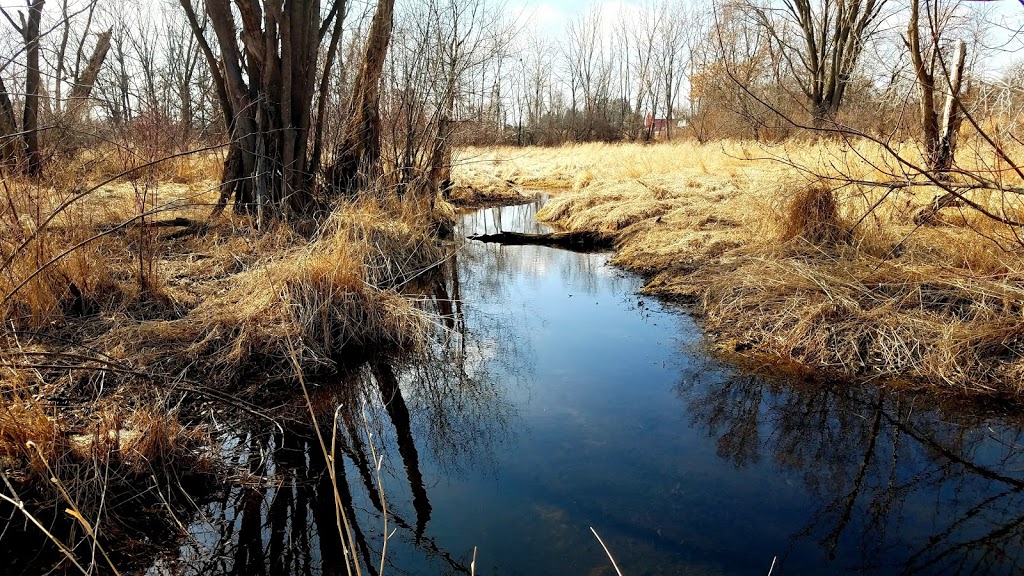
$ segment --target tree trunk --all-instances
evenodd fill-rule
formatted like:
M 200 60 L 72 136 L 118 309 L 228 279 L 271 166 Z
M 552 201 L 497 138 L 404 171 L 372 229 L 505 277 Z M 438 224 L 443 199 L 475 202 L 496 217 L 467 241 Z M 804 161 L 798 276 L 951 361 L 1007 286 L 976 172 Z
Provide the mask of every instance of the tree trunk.
M 23 140 L 27 174 L 31 177 L 38 177 L 42 171 L 42 165 L 39 147 L 38 130 L 38 118 L 41 87 L 39 63 L 40 52 L 39 39 L 39 29 L 43 7 L 45 0 L 32 0 L 27 21 L 22 28 L 22 34 L 26 49 L 26 89 L 23 114 L 22 130 L 24 135 Z
M 920 118 L 922 129 L 922 141 L 925 161 L 930 169 L 935 165 L 938 154 L 939 130 L 939 124 L 934 99 L 935 91 L 933 70 L 926 64 L 926 54 L 921 45 L 920 32 L 919 0 L 912 0 L 911 5 L 911 12 L 905 42 L 909 51 L 918 86 Z
M 95 83 L 96 79 L 109 50 L 113 29 L 112 27 L 105 32 L 99 35 L 97 42 L 85 68 L 81 75 L 77 80 L 70 94 L 71 100 L 80 99 L 85 99 L 89 97 Z
M 99 35 L 96 45 L 81 76 L 77 79 L 70 93 L 68 110 L 69 116 L 72 120 L 78 120 L 84 112 L 88 110 L 86 103 L 90 96 L 98 75 L 109 50 L 113 29 L 111 28 L 105 32 Z
M 939 127 L 938 139 L 934 164 L 931 168 L 941 175 L 947 176 L 954 159 L 957 142 L 957 137 L 962 118 L 959 109 L 959 100 L 961 96 L 962 80 L 966 57 L 966 47 L 965 42 L 961 40 L 958 44 L 954 58 L 954 68 L 950 71 L 949 84 L 949 90 L 946 95 L 942 118 L 942 122 Z
M 220 64 L 204 34 L 204 25 L 201 25 L 190 0 L 178 0 L 185 12 L 191 31 L 203 54 L 211 74 L 212 83 L 224 120 L 226 133 L 233 137 L 235 128 L 234 110 L 227 92 L 227 85 L 221 70 Z M 238 189 L 243 197 L 245 193 L 241 191 L 247 181 L 242 173 L 241 152 L 234 142 L 229 148 L 222 170 L 219 199 L 213 211 L 214 216 L 220 214 Z
M 346 8 L 343 4 L 339 7 L 340 11 L 335 16 L 335 22 L 326 56 L 325 71 L 321 78 L 316 113 L 316 120 L 313 126 L 313 142 L 310 171 L 310 180 L 318 173 L 321 165 L 323 145 L 324 124 L 329 98 L 331 76 L 329 72 L 333 67 L 343 32 L 343 25 L 346 14 Z
M 455 50 L 453 45 L 451 60 L 448 67 L 448 80 L 445 94 L 441 109 L 438 114 L 428 170 L 428 181 L 432 192 L 441 191 L 447 197 L 452 187 L 451 177 L 452 145 L 451 141 L 454 125 L 453 121 L 455 102 L 457 77 L 456 62 L 454 54 Z
M 379 0 L 367 41 L 362 65 L 354 86 L 349 120 L 345 129 L 338 157 L 329 170 L 328 180 L 336 191 L 352 193 L 376 180 L 380 172 L 380 131 L 379 84 L 393 27 L 394 0 Z
M 0 172 L 11 170 L 17 165 L 18 155 L 18 145 L 20 141 L 17 123 L 12 103 L 2 79 L 0 77 Z

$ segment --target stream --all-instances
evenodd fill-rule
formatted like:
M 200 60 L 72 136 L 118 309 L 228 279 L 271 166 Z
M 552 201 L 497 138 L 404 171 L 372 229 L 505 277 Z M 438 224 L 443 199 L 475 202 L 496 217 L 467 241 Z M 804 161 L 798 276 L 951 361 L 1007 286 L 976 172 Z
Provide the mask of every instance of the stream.
M 356 371 L 349 399 L 329 395 L 322 422 L 341 404 L 356 408 L 339 412 L 344 447 L 343 506 L 354 519 L 356 549 L 377 572 L 384 527 L 377 487 L 382 485 L 389 517 L 385 573 L 432 574 L 468 572 L 475 549 L 477 574 L 614 574 L 611 564 L 590 528 L 595 528 L 625 574 L 765 574 L 775 561 L 774 574 L 866 573 L 1019 574 L 1024 560 L 1024 453 L 1019 419 L 957 405 L 945 410 L 930 399 L 871 385 L 783 383 L 746 375 L 705 353 L 700 328 L 685 311 L 636 294 L 642 279 L 608 265 L 609 254 L 584 254 L 537 246 L 506 246 L 468 241 L 437 282 L 431 304 L 444 320 L 431 353 L 408 363 L 377 364 Z M 317 471 L 318 445 L 310 433 L 239 436 L 259 474 L 279 477 L 277 485 L 236 489 L 206 509 L 205 519 L 188 527 L 194 537 L 152 572 L 275 574 L 341 573 L 332 491 Z M 462 218 L 461 234 L 547 231 L 534 218 L 536 204 L 482 210 Z M 381 458 L 381 482 L 376 482 L 373 453 Z
M 336 444 L 335 491 L 313 425 L 302 420 L 238 433 L 222 440 L 243 482 L 199 503 L 201 510 L 181 519 L 189 534 L 151 557 L 148 574 L 346 574 L 336 512 L 340 508 L 352 525 L 350 545 L 375 575 L 387 532 L 386 574 L 615 574 L 591 527 L 598 533 L 624 574 L 767 574 L 774 561 L 773 574 L 1019 574 L 1024 568 L 1024 457 L 1021 419 L 1011 414 L 873 385 L 780 382 L 746 374 L 706 353 L 700 327 L 685 310 L 638 294 L 643 280 L 608 264 L 608 253 L 579 253 L 539 246 L 506 246 L 467 241 L 432 281 L 423 304 L 440 316 L 431 349 L 416 358 L 366 363 L 335 383 L 319 383 L 311 390 L 325 444 Z M 461 219 L 461 234 L 546 231 L 535 219 L 536 204 L 480 210 Z

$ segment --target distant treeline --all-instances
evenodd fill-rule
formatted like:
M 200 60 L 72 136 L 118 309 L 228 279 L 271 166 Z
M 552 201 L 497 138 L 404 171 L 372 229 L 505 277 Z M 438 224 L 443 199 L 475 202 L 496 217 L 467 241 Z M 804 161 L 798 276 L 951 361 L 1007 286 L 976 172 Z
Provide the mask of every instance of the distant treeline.
M 410 141 L 438 137 L 464 144 L 553 145 L 566 142 L 733 138 L 774 141 L 803 133 L 802 127 L 832 122 L 874 135 L 913 137 L 921 130 L 923 100 L 942 100 L 957 43 L 966 42 L 966 66 L 962 101 L 978 120 L 1012 132 L 1024 107 L 1024 68 L 1014 63 L 1017 47 L 1010 24 L 1024 9 L 1001 7 L 1002 14 L 976 2 L 867 0 L 856 5 L 835 0 L 741 0 L 725 3 L 655 0 L 639 4 L 596 4 L 564 23 L 546 27 L 538 13 L 477 0 L 399 0 L 394 7 L 392 39 L 380 79 L 382 155 L 396 168 L 432 152 Z M 39 136 L 60 153 L 106 139 L 158 139 L 161 147 L 180 148 L 225 140 L 229 126 L 216 86 L 226 62 L 204 1 L 162 3 L 73 0 L 47 5 L 39 10 L 37 126 L 46 128 Z M 376 3 L 324 2 L 317 22 L 338 24 L 338 32 L 320 29 L 316 78 L 327 65 L 330 73 L 313 87 L 310 115 L 319 115 L 323 92 L 323 141 L 341 139 Z M 18 32 L 0 39 L 0 133 L 15 135 L 26 112 L 30 64 L 23 58 L 29 43 L 13 12 L 7 25 Z M 258 17 L 275 3 L 255 1 L 231 4 L 237 42 L 244 46 L 248 34 L 240 6 L 253 6 Z

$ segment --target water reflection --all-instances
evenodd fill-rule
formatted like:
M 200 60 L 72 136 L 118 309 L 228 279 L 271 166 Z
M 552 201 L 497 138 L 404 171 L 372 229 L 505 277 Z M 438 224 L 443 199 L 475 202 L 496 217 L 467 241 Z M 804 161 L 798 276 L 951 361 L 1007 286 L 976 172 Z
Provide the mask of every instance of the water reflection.
M 493 234 L 503 232 L 518 232 L 535 234 L 553 232 L 550 226 L 536 220 L 536 214 L 539 209 L 547 200 L 547 196 L 543 196 L 535 202 L 507 206 L 481 209 L 465 215 L 461 219 L 459 224 L 461 235 L 466 236 Z
M 438 315 L 430 346 L 414 358 L 375 359 L 328 382 L 309 383 L 315 426 L 303 399 L 296 399 L 278 425 L 251 421 L 221 440 L 235 482 L 219 492 L 189 491 L 193 506 L 173 508 L 187 535 L 169 552 L 138 554 L 135 565 L 149 561 L 151 574 L 346 574 L 346 548 L 358 559 L 364 574 L 377 575 L 387 533 L 386 573 L 469 573 L 474 547 L 479 549 L 475 574 L 611 573 L 604 553 L 588 529 L 596 527 L 626 573 L 707 574 L 764 573 L 774 556 L 780 557 L 775 573 L 1013 574 L 1022 572 L 1024 464 L 1021 419 L 987 407 L 938 400 L 882 387 L 785 383 L 742 374 L 702 352 L 700 330 L 689 317 L 635 294 L 641 281 L 607 266 L 607 255 L 574 253 L 533 246 L 508 247 L 470 242 L 419 286 L 421 301 Z M 530 231 L 534 207 L 478 213 L 466 219 L 464 230 Z M 13 545 L 10 529 L 0 540 L 0 557 Z M 153 542 L 165 546 L 169 538 L 154 531 Z
M 738 467 L 751 466 L 767 456 L 779 467 L 799 473 L 815 504 L 804 526 L 790 536 L 790 553 L 812 540 L 833 560 L 844 555 L 844 568 L 858 571 L 911 574 L 1015 574 L 1021 572 L 1024 543 L 1024 454 L 1021 450 L 1022 426 L 983 409 L 960 406 L 945 411 L 932 400 L 882 387 L 839 384 L 827 386 L 771 383 L 756 377 L 731 377 L 709 381 L 699 373 L 680 384 L 692 421 L 716 441 L 718 455 Z
M 315 427 L 295 424 L 265 433 L 249 432 L 228 443 L 240 472 L 238 485 L 226 491 L 218 501 L 203 508 L 200 520 L 189 526 L 189 536 L 176 559 L 157 565 L 154 571 L 166 573 L 212 574 L 346 574 L 345 544 L 353 549 L 365 573 L 376 574 L 382 549 L 385 505 L 389 532 L 398 528 L 388 543 L 390 554 L 399 559 L 415 550 L 420 556 L 414 564 L 432 566 L 433 571 L 469 573 L 465 550 L 453 555 L 426 533 L 431 519 L 432 508 L 417 446 L 412 412 L 432 407 L 406 398 L 403 389 L 417 388 L 418 380 L 391 364 L 379 361 L 362 367 L 337 386 L 321 392 L 314 405 L 337 402 L 336 427 L 328 425 L 335 416 L 328 412 L 319 414 L 320 435 L 334 455 L 334 483 Z M 345 533 L 341 517 L 348 519 L 352 538 L 339 536 Z M 436 425 L 440 429 L 453 423 L 450 413 Z M 380 455 L 381 476 L 378 480 L 374 450 Z M 504 414 L 492 416 L 490 425 L 497 425 Z M 389 566 L 399 568 L 394 559 L 389 557 Z M 431 393 L 420 390 L 422 397 L 431 397 Z

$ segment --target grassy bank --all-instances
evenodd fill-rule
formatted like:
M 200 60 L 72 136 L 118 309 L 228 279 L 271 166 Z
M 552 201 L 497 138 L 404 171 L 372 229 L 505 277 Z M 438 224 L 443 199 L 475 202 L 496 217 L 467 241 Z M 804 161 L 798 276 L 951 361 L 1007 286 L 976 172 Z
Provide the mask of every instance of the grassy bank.
M 340 202 L 322 221 L 258 229 L 252 219 L 228 214 L 206 221 L 217 195 L 215 180 L 220 158 L 194 158 L 135 179 L 121 179 L 92 189 L 107 176 L 94 169 L 35 182 L 7 179 L 0 214 L 0 315 L 0 472 L 21 494 L 58 507 L 75 503 L 92 519 L 107 493 L 170 470 L 174 476 L 210 473 L 217 461 L 211 438 L 240 417 L 275 418 L 271 408 L 300 396 L 296 375 L 334 372 L 339 364 L 366 352 L 409 351 L 421 346 L 433 320 L 416 303 L 418 284 L 453 248 L 436 241 L 437 222 L 454 217 L 447 203 L 432 211 L 425 202 L 368 199 Z
M 595 231 L 616 240 L 615 263 L 646 275 L 645 292 L 693 302 L 716 346 L 783 366 L 832 377 L 880 378 L 946 390 L 1017 396 L 1024 390 L 1024 248 L 1015 231 L 966 208 L 947 207 L 925 226 L 917 216 L 938 196 L 934 187 L 918 186 L 895 189 L 839 183 L 829 177 L 843 175 L 870 180 L 892 161 L 869 145 L 791 143 L 776 148 L 735 142 L 704 145 L 686 143 L 651 146 L 594 144 L 556 148 L 467 149 L 460 152 L 467 163 L 456 174 L 456 180 L 482 190 L 506 181 L 555 193 L 538 217 L 571 231 Z M 1018 217 L 1022 208 L 1017 198 L 981 193 L 972 199 L 997 213 Z

